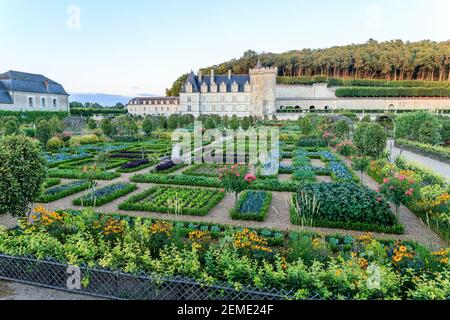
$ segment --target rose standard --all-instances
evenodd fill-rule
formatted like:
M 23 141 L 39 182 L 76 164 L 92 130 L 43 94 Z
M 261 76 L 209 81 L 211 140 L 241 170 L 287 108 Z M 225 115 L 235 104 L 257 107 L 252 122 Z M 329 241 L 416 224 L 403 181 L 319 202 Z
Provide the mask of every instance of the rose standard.
M 256 176 L 250 173 L 245 174 L 246 166 L 240 166 L 237 164 L 232 166 L 228 166 L 219 170 L 220 174 L 220 178 L 222 183 L 222 185 L 226 192 L 233 192 L 235 195 L 235 204 L 237 203 L 239 194 L 245 190 L 248 189 L 251 184 L 257 179 Z

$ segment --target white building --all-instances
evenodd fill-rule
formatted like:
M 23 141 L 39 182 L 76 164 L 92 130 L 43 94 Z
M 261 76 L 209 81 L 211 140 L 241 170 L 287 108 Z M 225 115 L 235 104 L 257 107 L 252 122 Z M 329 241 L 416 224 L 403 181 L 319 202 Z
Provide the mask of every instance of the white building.
M 127 105 L 128 113 L 135 116 L 169 116 L 175 114 L 180 114 L 180 99 L 177 97 L 140 97 L 131 100 Z
M 318 112 L 332 112 L 336 110 L 350 110 L 359 113 L 403 112 L 421 110 L 428 110 L 435 113 L 450 113 L 450 98 L 446 97 L 440 98 L 382 98 L 340 98 L 336 96 L 336 87 L 329 87 L 325 84 L 305 85 L 277 85 L 277 68 L 264 68 L 258 60 L 257 66 L 246 75 L 232 75 L 231 71 L 226 75 L 216 75 L 212 69 L 210 76 L 204 76 L 200 73 L 196 76 L 192 71 L 188 76 L 180 94 L 180 106 L 182 114 L 190 114 L 197 116 L 202 114 L 233 115 L 240 117 L 249 116 L 262 117 L 275 115 L 279 118 L 297 118 L 301 115 L 311 111 Z
M 26 73 L 14 71 L 9 71 L 0 75 L 0 110 L 25 112 L 30 111 L 40 111 L 69 112 L 69 95 L 62 86 L 54 81 L 49 79 L 42 75 Z
M 196 116 L 203 114 L 234 115 L 241 117 L 250 115 L 260 117 L 276 113 L 275 94 L 277 68 L 263 68 L 259 62 L 256 68 L 251 70 L 248 75 L 233 75 L 230 70 L 228 75 L 216 75 L 212 69 L 210 76 L 203 76 L 200 72 L 197 76 L 192 72 L 189 74 L 180 94 L 180 99 L 181 113 L 186 114 L 192 114 Z

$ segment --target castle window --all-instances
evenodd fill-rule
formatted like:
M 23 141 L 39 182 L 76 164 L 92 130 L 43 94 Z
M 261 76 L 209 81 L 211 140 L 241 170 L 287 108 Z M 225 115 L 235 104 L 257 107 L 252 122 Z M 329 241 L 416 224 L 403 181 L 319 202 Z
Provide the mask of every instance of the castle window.
M 31 109 L 34 105 L 34 98 L 32 97 L 28 97 L 28 105 Z
M 188 106 L 187 109 L 188 112 L 191 112 L 192 111 L 192 107 L 190 106 Z

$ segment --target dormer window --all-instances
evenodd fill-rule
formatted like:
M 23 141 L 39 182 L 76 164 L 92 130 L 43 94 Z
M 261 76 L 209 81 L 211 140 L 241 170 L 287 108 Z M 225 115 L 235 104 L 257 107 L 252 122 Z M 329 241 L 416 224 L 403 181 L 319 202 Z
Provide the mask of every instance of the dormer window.
M 186 91 L 187 93 L 191 93 L 193 92 L 193 88 L 191 83 L 188 83 L 186 86 Z
M 224 93 L 227 92 L 227 85 L 224 83 L 223 82 L 220 86 L 220 92 Z
M 212 93 L 217 93 L 217 91 L 218 89 L 216 84 L 214 83 L 211 84 L 211 89 L 210 89 Z
M 201 87 L 202 94 L 203 93 L 207 93 L 208 91 L 208 87 L 204 81 Z
M 236 92 L 234 93 L 238 92 L 238 86 L 236 82 L 233 82 L 232 87 L 232 92 Z
M 245 92 L 250 92 L 251 90 L 251 86 L 249 82 L 247 81 L 245 84 L 244 88 Z

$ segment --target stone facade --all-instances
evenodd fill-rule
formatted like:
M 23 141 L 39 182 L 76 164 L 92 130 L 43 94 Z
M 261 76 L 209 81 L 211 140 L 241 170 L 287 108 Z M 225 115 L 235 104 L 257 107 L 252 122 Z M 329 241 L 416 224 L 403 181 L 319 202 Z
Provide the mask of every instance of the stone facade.
M 192 71 L 188 76 L 180 95 L 180 109 L 182 114 L 190 114 L 197 116 L 202 114 L 235 115 L 242 117 L 251 115 L 260 118 L 275 115 L 283 117 L 290 113 L 296 115 L 312 111 L 325 112 L 332 112 L 336 110 L 352 110 L 356 112 L 366 113 L 403 112 L 421 110 L 428 110 L 435 113 L 444 114 L 450 113 L 450 98 L 336 98 L 336 87 L 329 87 L 325 84 L 305 85 L 277 85 L 276 78 L 278 73 L 276 68 L 263 68 L 259 62 L 256 68 L 250 70 L 248 75 L 233 75 L 229 72 L 228 76 L 216 76 L 213 69 L 210 76 L 204 76 L 200 73 L 196 76 Z
M 135 98 L 130 101 L 127 106 L 129 114 L 136 116 L 143 116 L 141 117 L 150 116 L 169 116 L 175 114 L 180 114 L 180 99 L 176 97 L 145 97 L 141 98 Z
M 69 112 L 69 96 L 61 85 L 49 79 L 42 75 L 13 71 L 9 71 L 0 75 L 0 110 L 22 112 L 34 111 L 61 112 Z

